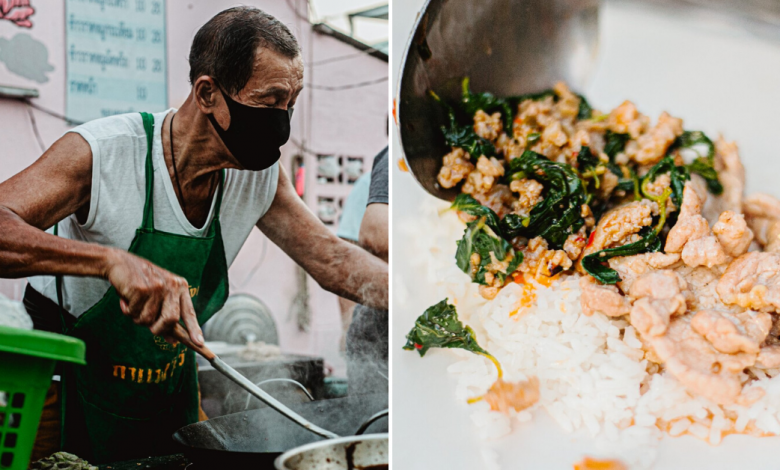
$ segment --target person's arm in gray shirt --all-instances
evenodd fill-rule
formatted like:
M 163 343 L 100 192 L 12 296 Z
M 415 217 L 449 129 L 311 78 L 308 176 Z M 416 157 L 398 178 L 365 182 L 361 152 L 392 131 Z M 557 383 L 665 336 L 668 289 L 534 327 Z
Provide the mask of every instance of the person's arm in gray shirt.
M 386 262 L 388 261 L 389 243 L 388 229 L 389 225 L 389 203 L 388 177 L 389 173 L 388 152 L 387 146 L 374 160 L 371 178 L 367 207 L 360 227 L 359 240 L 360 245 L 365 249 Z

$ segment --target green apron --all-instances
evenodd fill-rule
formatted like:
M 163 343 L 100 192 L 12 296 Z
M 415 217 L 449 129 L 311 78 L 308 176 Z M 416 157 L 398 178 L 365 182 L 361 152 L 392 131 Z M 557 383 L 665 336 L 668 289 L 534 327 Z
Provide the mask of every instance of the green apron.
M 197 370 L 194 352 L 183 345 L 173 346 L 151 333 L 147 327 L 139 326 L 121 312 L 119 304 L 120 299 L 114 287 L 110 287 L 101 300 L 68 326 L 63 322 L 66 333 L 84 340 L 87 346 L 87 365 L 66 368 L 63 379 L 63 448 L 97 464 L 174 453 L 172 435 L 177 429 L 197 421 L 199 404 Z M 220 228 L 219 215 L 224 183 L 224 172 L 220 179 L 214 216 L 205 238 L 190 237 L 155 230 L 153 219 L 153 181 L 152 144 L 154 123 L 152 114 L 141 113 L 148 144 L 146 159 L 146 190 L 143 220 L 128 251 L 187 279 L 198 320 L 201 325 L 222 307 L 228 295 L 228 271 Z M 62 307 L 60 283 L 58 278 L 58 300 Z

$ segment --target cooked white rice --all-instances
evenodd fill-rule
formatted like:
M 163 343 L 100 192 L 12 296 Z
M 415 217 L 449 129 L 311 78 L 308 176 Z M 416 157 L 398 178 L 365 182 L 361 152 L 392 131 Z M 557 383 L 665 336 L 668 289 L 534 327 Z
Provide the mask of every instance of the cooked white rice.
M 518 381 L 533 375 L 539 377 L 541 398 L 533 408 L 509 416 L 493 411 L 483 401 L 470 406 L 471 418 L 481 438 L 490 440 L 509 434 L 514 426 L 532 426 L 533 414 L 544 410 L 568 433 L 582 429 L 595 438 L 601 455 L 618 458 L 634 469 L 651 468 L 665 429 L 672 437 L 688 433 L 714 445 L 718 445 L 725 434 L 734 432 L 758 435 L 780 435 L 780 371 L 753 371 L 759 378 L 747 387 L 762 387 L 766 392 L 763 398 L 749 407 L 717 405 L 703 398 L 692 396 L 672 377 L 661 374 L 648 374 L 641 344 L 634 329 L 625 321 L 598 314 L 588 317 L 581 312 L 578 280 L 577 276 L 564 278 L 547 287 L 534 283 L 535 302 L 529 303 L 520 284 L 509 284 L 490 302 L 479 296 L 477 285 L 453 263 L 456 243 L 465 228 L 453 211 L 442 212 L 447 205 L 430 203 L 424 221 L 413 228 L 418 252 L 429 254 L 421 262 L 429 281 L 435 285 L 441 298 L 446 297 L 457 306 L 460 319 L 473 328 L 481 345 L 501 362 L 507 380 Z M 449 350 L 461 359 L 447 369 L 456 379 L 455 397 L 459 401 L 484 394 L 497 377 L 496 368 L 484 358 L 461 350 Z M 496 455 L 484 456 L 488 467 L 497 468 Z M 531 306 L 517 308 L 524 303 Z

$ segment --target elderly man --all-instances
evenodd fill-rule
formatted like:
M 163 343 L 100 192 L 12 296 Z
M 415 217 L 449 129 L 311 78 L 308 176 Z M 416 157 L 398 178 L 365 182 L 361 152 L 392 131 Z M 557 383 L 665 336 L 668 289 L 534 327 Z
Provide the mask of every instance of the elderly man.
M 371 254 L 332 235 L 301 202 L 279 162 L 281 146 L 288 140 L 293 106 L 303 86 L 303 63 L 297 41 L 281 22 L 256 8 L 238 7 L 220 12 L 197 32 L 190 51 L 191 94 L 180 109 L 153 114 L 127 114 L 91 121 L 64 135 L 31 166 L 0 185 L 0 277 L 31 276 L 24 300 L 37 328 L 64 332 L 87 342 L 87 366 L 63 370 L 63 447 L 98 463 L 170 453 L 171 433 L 198 419 L 197 373 L 194 353 L 174 339 L 173 330 L 181 319 L 195 345 L 204 343 L 200 325 L 221 308 L 228 294 L 228 268 L 255 225 L 326 289 L 366 305 L 387 308 L 388 265 Z

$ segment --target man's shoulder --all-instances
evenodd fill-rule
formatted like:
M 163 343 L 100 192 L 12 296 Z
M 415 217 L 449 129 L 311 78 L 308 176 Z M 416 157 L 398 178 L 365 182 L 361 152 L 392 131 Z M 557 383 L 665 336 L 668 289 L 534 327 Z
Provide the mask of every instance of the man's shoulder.
M 99 118 L 82 124 L 71 130 L 71 132 L 76 132 L 83 135 L 85 133 L 98 140 L 103 140 L 118 137 L 136 137 L 145 135 L 142 119 L 140 113 L 126 113 Z

